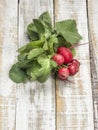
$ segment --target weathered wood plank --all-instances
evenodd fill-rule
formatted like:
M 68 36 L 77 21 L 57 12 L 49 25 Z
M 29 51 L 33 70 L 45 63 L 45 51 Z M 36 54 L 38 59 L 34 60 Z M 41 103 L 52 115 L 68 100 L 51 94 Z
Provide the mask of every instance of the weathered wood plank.
M 16 130 L 32 130 L 30 129 L 37 130 L 55 130 L 55 86 L 54 81 L 50 78 L 46 83 L 42 84 L 36 82 L 24 84 L 20 84 L 18 88 L 17 97 L 18 98 L 17 105 L 16 125 Z M 27 42 L 28 40 L 26 32 L 26 28 L 28 24 L 29 23 L 31 22 L 33 18 L 37 18 L 41 13 L 45 11 L 49 11 L 53 19 L 53 1 L 51 0 L 46 0 L 48 1 L 43 0 L 39 1 L 40 0 L 20 0 L 19 7 L 19 46 L 21 46 Z
M 92 130 L 94 129 L 93 122 L 93 114 L 92 95 L 91 82 L 90 73 L 90 69 L 89 50 L 89 44 L 85 44 L 87 45 L 77 47 L 77 53 L 76 58 L 78 58 L 81 63 L 80 70 L 78 74 L 74 77 L 70 77 L 70 80 L 72 80 L 76 83 L 73 84 L 71 83 L 67 83 L 60 81 L 56 80 L 56 87 L 57 107 L 57 130 L 81 130 Z M 78 0 L 80 1 L 74 0 L 65 1 L 63 0 L 55 0 L 55 11 L 56 21 L 72 18 L 76 20 L 78 25 L 78 28 L 80 33 L 83 37 L 83 40 L 81 40 L 81 44 L 82 43 L 88 42 L 88 36 L 87 21 L 86 2 L 85 0 Z
M 91 68 L 92 82 L 93 94 L 94 112 L 94 118 L 95 130 L 97 130 L 98 128 L 98 27 L 97 29 L 98 23 L 97 24 L 98 18 L 98 1 L 96 0 L 88 0 L 88 10 L 89 26 L 89 30 L 90 42 L 91 40 L 90 44 L 90 48 L 91 62 Z
M 14 0 L 0 0 L 0 35 L 0 130 L 15 130 L 15 114 L 16 98 L 15 100 L 16 85 L 9 79 L 8 74 L 9 70 L 11 66 L 15 61 L 16 52 L 17 44 L 17 5 L 18 1 L 16 0 L 12 1 Z

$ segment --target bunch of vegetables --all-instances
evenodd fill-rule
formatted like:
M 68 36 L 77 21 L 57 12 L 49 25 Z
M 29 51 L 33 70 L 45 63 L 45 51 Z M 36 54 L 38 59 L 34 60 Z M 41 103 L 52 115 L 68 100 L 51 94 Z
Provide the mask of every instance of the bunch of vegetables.
M 56 73 L 61 80 L 65 80 L 69 77 L 67 76 L 72 76 L 76 74 L 79 70 L 79 68 L 80 64 L 78 60 L 74 59 L 74 57 L 76 53 L 74 46 L 77 44 L 82 37 L 81 36 L 78 32 L 76 24 L 76 21 L 70 19 L 58 22 L 55 23 L 55 27 L 52 26 L 51 18 L 48 12 L 44 12 L 44 13 L 40 15 L 38 19 L 33 19 L 33 22 L 28 25 L 27 28 L 27 33 L 30 40 L 31 41 L 17 50 L 19 54 L 18 55 L 18 60 L 11 68 L 9 72 L 9 76 L 14 82 L 19 83 L 25 82 L 28 80 L 32 80 L 32 81 L 36 80 L 42 83 L 46 81 L 50 75 L 52 73 Z

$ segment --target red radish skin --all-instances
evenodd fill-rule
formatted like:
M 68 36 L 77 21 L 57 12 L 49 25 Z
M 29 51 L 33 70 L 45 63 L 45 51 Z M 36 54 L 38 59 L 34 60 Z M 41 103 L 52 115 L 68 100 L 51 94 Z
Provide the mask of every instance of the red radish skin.
M 69 74 L 70 76 L 74 76 L 79 70 L 79 65 L 78 67 L 75 63 L 71 63 L 73 64 L 69 65 L 68 70 L 69 68 Z
M 76 67 L 76 73 L 79 71 L 79 67 Z
M 67 64 L 71 62 L 73 58 L 73 55 L 71 51 L 69 51 L 71 50 L 65 47 L 60 47 L 57 49 L 57 53 L 61 54 L 64 58 L 64 63 Z
M 66 80 L 68 78 L 69 74 L 69 69 L 67 68 L 60 68 L 58 71 L 58 77 L 62 80 Z
M 76 66 L 73 64 L 71 64 L 68 69 L 69 69 L 69 75 L 72 76 L 76 74 Z
M 73 63 L 77 65 L 78 66 L 80 66 L 80 62 L 76 59 L 73 59 L 72 62 Z
M 79 70 L 80 63 L 77 59 L 73 59 L 72 61 L 73 62 L 71 63 L 76 65 L 76 72 L 80 71 Z
M 64 57 L 60 54 L 55 54 L 52 58 L 58 65 L 62 65 L 64 62 Z

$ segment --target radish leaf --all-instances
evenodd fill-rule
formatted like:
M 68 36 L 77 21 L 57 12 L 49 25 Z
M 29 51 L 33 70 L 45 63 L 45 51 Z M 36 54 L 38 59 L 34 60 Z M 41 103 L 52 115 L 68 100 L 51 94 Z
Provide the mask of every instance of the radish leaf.
M 40 20 L 36 19 L 33 19 L 33 21 L 38 33 L 40 34 L 44 34 L 45 33 L 45 29 L 43 25 Z
M 17 83 L 21 83 L 26 81 L 27 77 L 24 71 L 20 68 L 19 67 L 18 63 L 17 63 L 13 65 L 9 72 L 9 76 L 13 81 Z
M 27 33 L 31 41 L 38 40 L 39 39 L 39 35 L 35 26 L 34 23 L 30 23 L 27 27 Z
M 65 20 L 63 21 L 57 22 L 56 25 L 56 29 L 58 34 L 62 35 L 65 39 L 67 41 L 71 43 L 72 44 L 79 42 L 80 39 L 82 39 L 81 35 L 79 34 L 77 28 L 75 20 Z
M 44 12 L 41 16 L 40 14 L 39 20 L 44 24 L 45 28 L 46 28 L 50 31 L 52 31 L 52 23 L 51 18 L 48 12 Z
M 38 56 L 39 55 L 43 53 L 44 49 L 42 48 L 34 48 L 36 49 L 32 49 L 28 54 L 28 55 L 27 59 L 31 59 Z

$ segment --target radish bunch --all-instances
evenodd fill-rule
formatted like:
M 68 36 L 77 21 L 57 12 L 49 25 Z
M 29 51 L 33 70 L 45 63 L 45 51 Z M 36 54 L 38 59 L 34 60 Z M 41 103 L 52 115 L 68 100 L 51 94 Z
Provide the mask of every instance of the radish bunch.
M 77 59 L 73 59 L 73 55 L 70 49 L 63 46 L 61 48 L 60 46 L 57 50 L 56 54 L 53 55 L 52 60 L 54 60 L 58 65 L 58 71 L 57 69 L 58 77 L 62 80 L 68 80 L 66 79 L 70 76 L 74 76 L 79 70 L 80 63 Z
M 51 17 L 49 13 L 50 12 L 43 12 L 39 17 L 35 19 L 35 18 L 28 24 L 27 29 L 27 35 L 29 39 L 29 42 L 24 45 L 17 50 L 18 54 L 17 61 L 15 64 L 13 64 L 9 71 L 9 75 L 10 79 L 16 83 L 24 83 L 28 81 L 37 81 L 44 84 L 51 74 L 51 72 L 57 73 L 58 77 L 62 80 L 66 80 L 67 82 L 69 76 L 74 76 L 79 70 L 79 68 L 80 64 L 78 60 L 74 59 L 75 53 L 76 55 L 74 47 L 77 45 L 82 38 L 82 37 L 79 33 L 77 28 L 77 24 L 75 20 L 73 19 L 69 19 L 61 21 L 55 22 L 55 26 L 53 26 Z

